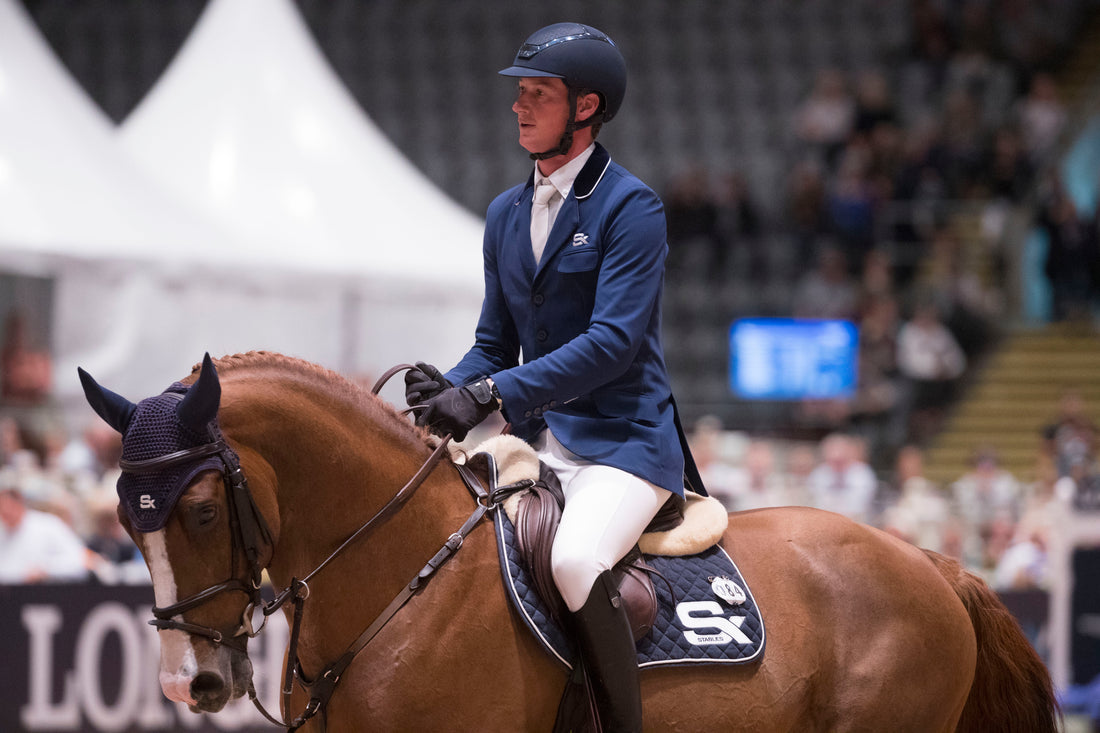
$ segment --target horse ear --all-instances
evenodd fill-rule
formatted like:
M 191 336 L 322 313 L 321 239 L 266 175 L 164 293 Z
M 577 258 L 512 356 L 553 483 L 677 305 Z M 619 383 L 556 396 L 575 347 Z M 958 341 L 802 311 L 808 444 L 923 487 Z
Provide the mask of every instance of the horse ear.
M 87 400 L 95 412 L 114 429 L 120 433 L 124 433 L 128 427 L 136 409 L 136 405 L 125 398 L 101 386 L 85 371 L 78 366 L 78 374 Z
M 206 430 L 208 424 L 215 419 L 219 408 L 221 391 L 219 379 L 210 355 L 206 353 L 202 364 L 199 378 L 191 387 L 177 408 L 177 414 L 182 424 L 201 432 Z

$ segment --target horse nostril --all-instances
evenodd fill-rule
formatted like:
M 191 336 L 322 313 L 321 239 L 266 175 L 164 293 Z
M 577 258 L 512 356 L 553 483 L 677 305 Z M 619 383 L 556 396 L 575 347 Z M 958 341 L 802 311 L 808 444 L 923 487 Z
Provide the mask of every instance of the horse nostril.
M 219 675 L 211 673 L 201 673 L 192 680 L 190 687 L 193 699 L 197 700 L 206 699 L 219 695 L 224 690 L 224 682 Z

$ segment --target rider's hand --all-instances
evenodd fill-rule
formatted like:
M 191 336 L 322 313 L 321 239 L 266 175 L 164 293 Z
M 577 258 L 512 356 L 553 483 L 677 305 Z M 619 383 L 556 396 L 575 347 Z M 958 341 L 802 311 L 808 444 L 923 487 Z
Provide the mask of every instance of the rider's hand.
M 416 418 L 416 425 L 427 427 L 434 433 L 440 436 L 451 434 L 457 443 L 465 439 L 470 429 L 483 421 L 486 417 L 499 408 L 499 401 L 493 390 L 492 384 L 487 380 L 481 380 L 472 384 L 460 387 L 451 387 L 426 401 L 427 408 L 419 412 Z
M 404 377 L 406 387 L 405 391 L 406 401 L 409 406 L 416 406 L 438 395 L 452 386 L 435 366 L 422 362 L 417 362 L 415 368 L 408 370 Z

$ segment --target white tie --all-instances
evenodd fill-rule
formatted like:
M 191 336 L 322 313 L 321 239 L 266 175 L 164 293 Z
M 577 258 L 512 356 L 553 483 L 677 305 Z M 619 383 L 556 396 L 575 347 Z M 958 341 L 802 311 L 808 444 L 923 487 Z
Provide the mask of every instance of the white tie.
M 531 221 L 531 236 L 533 252 L 536 265 L 538 264 L 546 244 L 552 222 L 550 215 L 551 204 L 558 193 L 557 188 L 544 178 L 536 187 L 534 194 Z

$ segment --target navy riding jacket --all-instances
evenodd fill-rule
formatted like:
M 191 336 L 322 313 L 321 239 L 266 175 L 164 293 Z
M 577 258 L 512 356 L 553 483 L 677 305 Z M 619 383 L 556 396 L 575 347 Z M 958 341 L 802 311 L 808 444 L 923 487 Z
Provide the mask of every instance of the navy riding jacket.
M 445 377 L 457 386 L 491 376 L 501 395 L 504 415 L 518 436 L 530 442 L 548 425 L 557 439 L 572 452 L 595 463 L 617 467 L 682 496 L 684 460 L 674 419 L 669 378 L 661 345 L 661 306 L 665 260 L 667 255 L 666 226 L 661 200 L 649 187 L 613 161 L 598 143 L 557 215 L 540 263 L 535 265 L 530 236 L 533 177 L 497 197 L 488 208 L 484 245 L 485 296 L 473 347 Z

